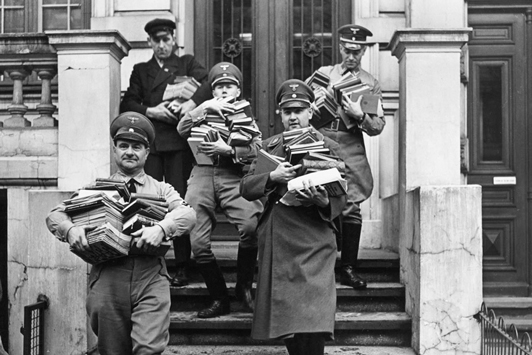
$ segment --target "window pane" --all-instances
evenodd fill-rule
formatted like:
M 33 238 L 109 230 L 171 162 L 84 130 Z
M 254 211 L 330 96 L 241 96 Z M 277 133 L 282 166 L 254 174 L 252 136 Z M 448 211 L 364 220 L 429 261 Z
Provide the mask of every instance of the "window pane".
M 24 6 L 24 0 L 4 0 L 4 5 L 7 6 Z
M 82 15 L 81 6 L 77 6 L 79 7 L 71 7 L 70 22 L 70 29 L 74 30 L 77 29 L 81 29 L 83 28 L 82 19 Z
M 479 70 L 480 110 L 482 126 L 482 140 L 483 144 L 482 155 L 482 160 L 487 161 L 502 161 L 503 136 L 502 127 L 503 106 L 502 99 L 502 66 L 490 66 L 486 65 L 480 67 Z
M 67 8 L 43 8 L 43 30 L 67 30 Z
M 5 20 L 4 33 L 15 33 L 24 32 L 24 9 L 5 9 Z
M 43 0 L 43 5 L 47 5 L 60 4 L 67 4 L 68 2 L 68 0 Z

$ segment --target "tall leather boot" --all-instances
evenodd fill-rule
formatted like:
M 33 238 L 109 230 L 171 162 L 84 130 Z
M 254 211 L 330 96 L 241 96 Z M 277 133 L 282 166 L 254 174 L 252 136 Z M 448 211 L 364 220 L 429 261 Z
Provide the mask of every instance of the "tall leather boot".
M 357 263 L 361 232 L 361 224 L 343 223 L 342 226 L 342 248 L 341 257 L 340 280 L 341 284 L 353 287 L 354 290 L 367 288 L 367 282 L 358 276 L 355 272 Z
M 200 272 L 203 277 L 210 295 L 213 301 L 210 306 L 198 312 L 197 316 L 200 318 L 212 318 L 230 313 L 230 304 L 225 280 L 216 260 L 206 263 L 198 263 L 197 265 Z
M 245 309 L 245 311 L 252 312 L 254 307 L 253 297 L 251 292 L 252 288 L 253 280 L 257 260 L 258 248 L 243 248 L 239 247 L 237 259 L 237 280 L 235 288 L 235 295 L 238 301 L 242 303 Z
M 187 269 L 190 259 L 191 252 L 190 235 L 182 235 L 184 236 L 177 237 L 173 239 L 173 243 L 175 259 L 176 267 L 176 272 L 174 276 L 171 281 L 171 286 L 178 287 L 186 286 L 189 283 L 187 273 Z

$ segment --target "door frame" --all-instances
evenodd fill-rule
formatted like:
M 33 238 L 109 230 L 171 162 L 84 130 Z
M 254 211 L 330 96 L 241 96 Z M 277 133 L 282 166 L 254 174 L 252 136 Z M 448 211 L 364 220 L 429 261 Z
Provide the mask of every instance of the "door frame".
M 525 242 L 528 259 L 525 267 L 526 279 L 528 286 L 527 296 L 532 296 L 532 219 L 529 215 L 532 211 L 532 105 L 532 100 L 530 97 L 532 94 L 532 45 L 528 45 L 525 50 L 525 73 L 526 77 L 524 99 L 526 100 L 524 110 L 525 123 L 524 123 L 526 132 L 525 139 L 525 147 L 527 154 L 527 160 L 525 163 L 526 185 L 525 189 L 527 194 L 526 199 L 527 210 L 526 233 Z M 469 0 L 467 4 L 469 12 L 492 14 L 523 14 L 525 17 L 525 43 L 530 43 L 532 40 L 532 4 L 527 0 Z M 497 291 L 484 287 L 485 291 L 497 294 Z

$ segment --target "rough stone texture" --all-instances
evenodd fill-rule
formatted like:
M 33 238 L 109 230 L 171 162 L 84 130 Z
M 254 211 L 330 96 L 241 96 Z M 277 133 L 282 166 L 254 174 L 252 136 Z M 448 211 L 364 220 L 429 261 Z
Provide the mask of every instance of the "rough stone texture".
M 172 346 L 167 348 L 163 355 L 188 355 L 192 354 L 201 355 L 249 355 L 287 355 L 286 348 L 281 346 Z M 334 355 L 338 354 L 347 355 L 414 355 L 413 349 L 400 347 L 368 347 L 346 346 L 326 346 L 325 351 L 325 355 Z
M 482 257 L 481 234 L 481 190 L 478 185 L 448 187 L 421 187 L 410 192 L 407 197 L 407 213 L 404 226 L 401 253 L 401 274 L 406 290 L 406 310 L 412 317 L 412 346 L 422 354 L 480 354 L 480 328 L 478 322 L 472 317 L 479 311 L 482 300 Z

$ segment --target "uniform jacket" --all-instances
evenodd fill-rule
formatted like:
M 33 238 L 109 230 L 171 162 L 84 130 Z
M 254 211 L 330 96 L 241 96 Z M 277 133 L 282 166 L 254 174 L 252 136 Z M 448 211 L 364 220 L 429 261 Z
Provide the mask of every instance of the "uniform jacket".
M 334 131 L 326 127 L 319 128 L 321 133 L 337 142 L 340 146 L 340 152 L 339 156 L 343 159 L 346 165 L 346 178 L 348 182 L 348 197 L 350 201 L 358 203 L 364 201 L 371 195 L 373 188 L 373 178 L 371 170 L 366 154 L 363 132 L 371 136 L 379 135 L 384 128 L 385 124 L 384 118 L 373 115 L 365 115 L 363 120 L 358 126 L 349 132 L 339 131 Z M 383 96 L 382 94 L 379 82 L 369 73 L 361 69 L 358 75 L 362 82 L 366 83 L 371 89 L 371 94 Z M 320 67 L 318 70 L 328 75 L 330 79 L 329 84 L 334 83 L 346 72 L 342 64 L 335 64 L 337 65 Z M 332 89 L 330 85 L 329 90 L 332 94 Z
M 254 164 L 251 165 L 250 172 L 242 179 L 240 188 L 242 196 L 248 200 L 263 199 L 266 195 L 265 211 L 261 217 L 257 231 L 259 242 L 259 270 L 252 333 L 255 339 L 266 339 L 277 338 L 301 332 L 307 333 L 322 332 L 332 336 L 334 328 L 336 301 L 336 294 L 334 268 L 337 252 L 332 220 L 340 214 L 346 201 L 345 196 L 330 198 L 330 205 L 322 209 L 314 205 L 309 207 L 297 206 L 287 206 L 279 202 L 280 196 L 275 187 L 268 185 L 269 173 L 254 175 Z M 277 135 L 263 142 L 263 149 L 270 152 L 283 140 Z M 330 148 L 333 153 L 337 153 L 338 145 L 324 136 L 325 146 Z
M 170 58 L 165 61 L 164 68 L 161 68 L 153 56 L 148 62 L 136 64 L 133 69 L 130 79 L 130 83 L 129 87 L 125 93 L 120 106 L 120 112 L 133 111 L 146 115 L 146 111 L 148 107 L 153 107 L 161 103 L 163 95 L 167 85 L 173 82 L 176 76 L 192 76 L 202 84 L 191 98 L 197 105 L 212 97 L 211 90 L 207 81 L 208 71 L 199 63 L 195 59 L 192 55 L 177 56 L 173 53 Z M 152 152 L 174 151 L 187 149 L 188 145 L 184 139 L 180 137 L 176 130 L 177 122 L 173 125 L 155 120 L 151 120 L 154 124 L 156 133 L 156 138 L 151 147 Z

